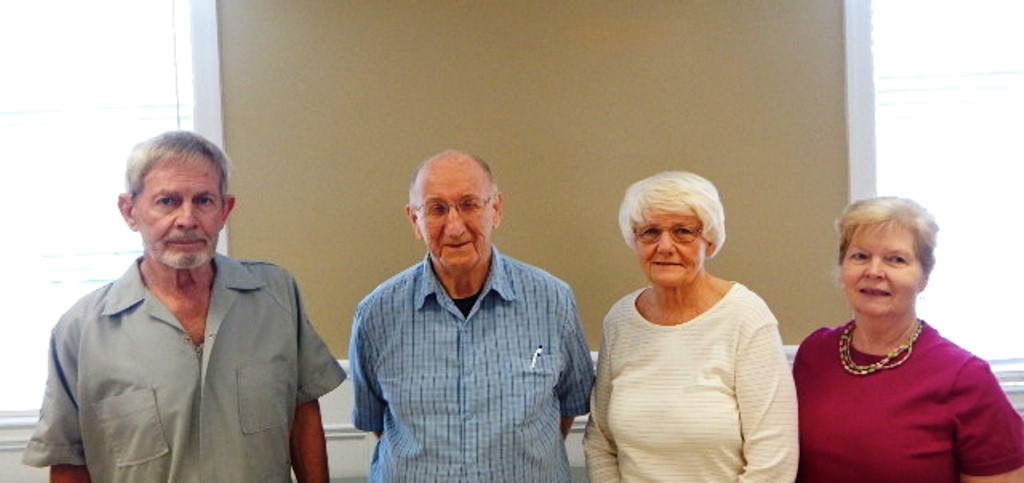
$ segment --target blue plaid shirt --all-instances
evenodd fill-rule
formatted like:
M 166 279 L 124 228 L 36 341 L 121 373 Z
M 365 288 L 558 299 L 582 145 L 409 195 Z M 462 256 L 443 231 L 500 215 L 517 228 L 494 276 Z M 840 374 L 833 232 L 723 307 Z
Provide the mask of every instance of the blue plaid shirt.
M 560 418 L 587 414 L 594 370 L 581 328 L 574 297 L 568 285 L 540 269 L 503 256 L 494 247 L 489 277 L 468 317 L 458 310 L 432 271 L 429 257 L 378 286 L 357 307 L 353 322 L 349 356 L 355 397 L 354 426 L 366 431 L 383 432 L 371 462 L 370 481 L 569 482 L 569 466 L 559 426 Z

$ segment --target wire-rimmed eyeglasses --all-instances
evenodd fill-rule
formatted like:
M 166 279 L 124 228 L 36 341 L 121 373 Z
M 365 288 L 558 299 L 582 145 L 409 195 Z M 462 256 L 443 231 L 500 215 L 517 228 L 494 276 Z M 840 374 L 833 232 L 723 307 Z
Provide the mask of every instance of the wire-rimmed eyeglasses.
M 667 231 L 675 242 L 681 244 L 687 244 L 692 243 L 700 237 L 702 232 L 702 228 L 693 228 L 680 225 L 676 225 L 666 230 L 657 226 L 652 226 L 642 227 L 634 232 L 637 241 L 646 244 L 654 244 L 659 242 L 663 233 Z
M 493 197 L 488 197 L 484 199 L 473 197 L 466 197 L 454 203 L 450 203 L 439 200 L 429 200 L 420 205 L 414 207 L 414 210 L 421 211 L 428 220 L 436 221 L 447 218 L 452 208 L 464 217 L 470 217 L 477 214 L 490 202 Z

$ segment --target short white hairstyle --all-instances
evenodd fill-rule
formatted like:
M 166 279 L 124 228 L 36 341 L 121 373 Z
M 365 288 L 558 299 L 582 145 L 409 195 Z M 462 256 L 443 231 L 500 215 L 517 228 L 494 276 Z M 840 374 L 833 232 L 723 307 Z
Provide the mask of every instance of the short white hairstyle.
M 709 180 L 693 173 L 682 171 L 666 171 L 633 183 L 626 191 L 619 210 L 619 224 L 622 235 L 626 243 L 632 248 L 636 247 L 635 230 L 643 224 L 647 216 L 653 214 L 692 214 L 701 220 L 703 237 L 714 246 L 710 257 L 714 257 L 721 250 L 726 238 L 724 208 L 720 201 L 717 189 Z

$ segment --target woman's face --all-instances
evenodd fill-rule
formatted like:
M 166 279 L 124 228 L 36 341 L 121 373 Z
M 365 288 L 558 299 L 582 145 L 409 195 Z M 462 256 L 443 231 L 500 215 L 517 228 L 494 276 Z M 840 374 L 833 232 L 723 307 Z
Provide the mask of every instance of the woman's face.
M 645 216 L 644 220 L 634 231 L 640 233 L 646 230 L 660 230 L 662 235 L 653 242 L 646 242 L 638 238 L 635 244 L 635 251 L 641 266 L 650 282 L 655 286 L 668 287 L 678 287 L 690 284 L 700 274 L 704 271 L 704 262 L 713 250 L 713 246 L 698 234 L 692 241 L 684 242 L 677 241 L 672 233 L 698 232 L 703 228 L 699 218 L 691 214 L 655 213 Z
M 927 278 L 916 255 L 914 237 L 911 231 L 902 227 L 871 227 L 858 230 L 854 233 L 841 264 L 841 278 L 847 300 L 856 315 L 862 317 L 902 318 L 907 317 L 916 318 L 916 300 L 918 295 L 927 286 Z

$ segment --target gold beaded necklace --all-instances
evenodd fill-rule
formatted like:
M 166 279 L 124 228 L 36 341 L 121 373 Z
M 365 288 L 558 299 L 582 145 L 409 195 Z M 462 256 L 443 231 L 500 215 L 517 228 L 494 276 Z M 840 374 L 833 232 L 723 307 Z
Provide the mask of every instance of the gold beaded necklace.
M 850 374 L 862 376 L 869 375 L 882 370 L 893 369 L 903 364 L 911 355 L 914 343 L 922 331 L 923 325 L 922 321 L 917 320 L 916 326 L 909 338 L 901 345 L 884 356 L 881 360 L 869 365 L 858 365 L 851 358 L 852 335 L 856 324 L 851 321 L 844 330 L 840 338 L 839 349 L 840 359 L 845 370 Z

